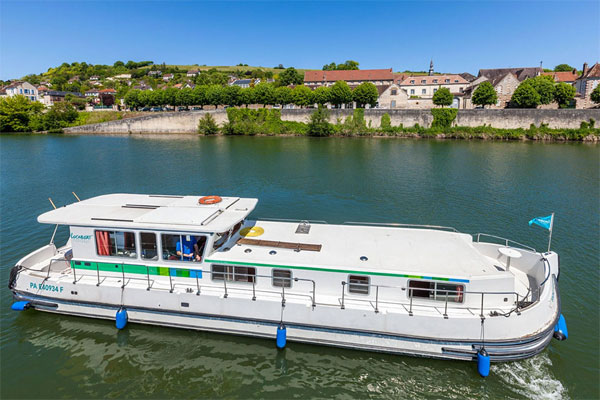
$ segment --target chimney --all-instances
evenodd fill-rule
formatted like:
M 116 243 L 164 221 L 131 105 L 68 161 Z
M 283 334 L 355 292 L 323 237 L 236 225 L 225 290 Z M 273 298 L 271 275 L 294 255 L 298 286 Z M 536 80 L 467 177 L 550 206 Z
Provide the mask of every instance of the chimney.
M 582 76 L 585 76 L 588 71 L 588 65 L 586 61 L 583 65 Z

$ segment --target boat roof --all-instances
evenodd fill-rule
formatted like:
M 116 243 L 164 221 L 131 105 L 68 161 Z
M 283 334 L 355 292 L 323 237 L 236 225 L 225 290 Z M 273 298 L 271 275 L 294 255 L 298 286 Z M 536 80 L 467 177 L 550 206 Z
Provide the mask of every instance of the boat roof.
M 507 273 L 494 267 L 494 260 L 483 255 L 473 246 L 473 237 L 469 234 L 432 229 L 403 228 L 375 226 L 312 224 L 308 234 L 296 233 L 299 223 L 246 220 L 244 227 L 260 227 L 265 232 L 257 236 L 244 238 L 264 241 L 259 245 L 235 243 L 240 239 L 239 233 L 223 248 L 209 256 L 206 261 L 211 261 L 243 265 L 251 265 L 344 272 L 409 277 L 415 278 L 447 280 L 458 282 L 468 282 L 472 276 L 503 276 Z M 284 247 L 291 243 L 297 243 L 321 246 L 319 251 L 310 250 L 299 250 L 284 248 L 276 242 L 285 242 Z
M 111 227 L 141 229 L 178 230 L 197 232 L 222 232 L 228 230 L 252 212 L 259 200 L 251 198 L 229 197 L 222 197 L 220 202 L 215 204 L 199 204 L 199 199 L 204 196 L 153 195 L 143 194 L 123 194 L 119 193 L 98 196 L 67 205 L 45 213 L 38 217 L 38 222 L 43 223 L 76 226 Z

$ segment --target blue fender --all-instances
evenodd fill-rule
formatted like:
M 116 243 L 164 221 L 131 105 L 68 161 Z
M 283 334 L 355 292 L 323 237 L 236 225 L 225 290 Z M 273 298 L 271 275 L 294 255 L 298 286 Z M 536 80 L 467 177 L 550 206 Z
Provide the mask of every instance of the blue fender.
M 477 366 L 479 374 L 483 377 L 487 377 L 489 375 L 490 367 L 490 358 L 487 352 L 483 347 L 477 354 Z
M 116 316 L 116 320 L 115 325 L 116 323 L 116 328 L 120 330 L 125 328 L 126 325 L 128 320 L 127 310 L 125 308 L 121 308 L 117 311 Z
M 554 332 L 553 337 L 561 341 L 566 340 L 568 337 L 568 333 L 566 320 L 563 315 L 564 314 L 561 314 L 557 323 L 556 324 L 554 328 Z
M 287 329 L 283 323 L 282 323 L 278 326 L 277 330 L 276 339 L 276 344 L 278 349 L 284 349 L 286 345 L 286 333 Z
M 32 306 L 31 305 L 29 301 L 20 301 L 16 302 L 11 305 L 11 309 L 17 311 L 23 311 L 28 309 Z

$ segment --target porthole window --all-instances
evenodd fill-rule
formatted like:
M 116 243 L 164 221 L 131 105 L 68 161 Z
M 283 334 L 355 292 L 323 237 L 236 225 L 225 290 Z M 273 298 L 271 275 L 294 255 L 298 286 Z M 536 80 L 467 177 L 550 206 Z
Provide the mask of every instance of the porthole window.
M 354 275 L 350 275 L 348 281 L 348 292 L 351 293 L 369 295 L 369 289 L 370 279 L 368 276 Z
M 273 269 L 272 274 L 272 285 L 276 287 L 280 287 L 291 288 L 292 284 L 292 271 L 284 269 Z

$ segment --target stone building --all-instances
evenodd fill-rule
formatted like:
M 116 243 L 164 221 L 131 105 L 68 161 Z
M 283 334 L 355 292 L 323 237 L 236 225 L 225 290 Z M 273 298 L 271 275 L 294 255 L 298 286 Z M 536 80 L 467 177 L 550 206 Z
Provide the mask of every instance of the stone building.
M 575 82 L 575 87 L 577 91 L 576 104 L 576 108 L 589 108 L 596 107 L 599 105 L 591 101 L 591 93 L 600 83 L 600 63 L 596 63 L 590 68 L 588 68 L 588 64 L 584 62 L 582 73 Z
M 399 87 L 407 93 L 408 97 L 409 103 L 414 103 L 415 108 L 429 108 L 433 105 L 432 100 L 434 93 L 441 88 L 447 88 L 454 96 L 452 107 L 457 108 L 461 107 L 463 92 L 469 86 L 469 82 L 461 76 L 457 74 L 445 74 L 443 75 L 411 76 L 406 77 L 403 81 L 399 83 Z
M 482 82 L 487 81 L 491 83 L 497 93 L 498 99 L 497 103 L 487 107 L 492 108 L 507 108 L 514 92 L 520 83 L 526 79 L 535 77 L 541 75 L 544 71 L 539 67 L 525 67 L 523 68 L 510 68 L 488 69 L 480 69 L 477 78 L 464 90 L 462 109 L 475 108 L 471 101 L 473 93 Z

